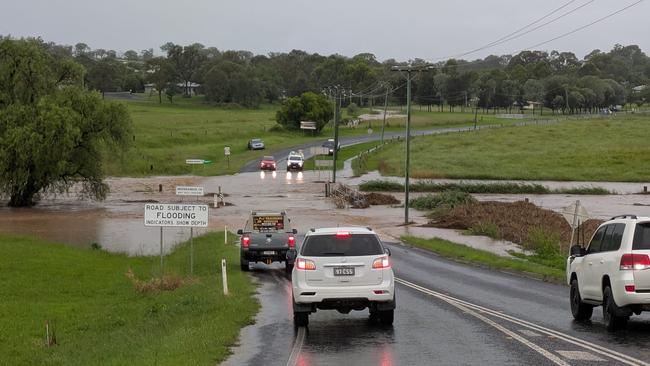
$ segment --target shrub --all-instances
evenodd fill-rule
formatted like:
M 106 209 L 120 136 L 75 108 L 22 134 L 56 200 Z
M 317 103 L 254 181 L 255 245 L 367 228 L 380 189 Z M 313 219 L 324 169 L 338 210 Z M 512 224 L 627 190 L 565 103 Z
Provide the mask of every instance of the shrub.
M 411 207 L 421 210 L 432 210 L 444 206 L 452 208 L 458 205 L 475 202 L 476 200 L 468 193 L 460 191 L 444 191 L 435 195 L 426 195 L 411 200 L 410 203 Z
M 382 180 L 374 180 L 366 182 L 359 185 L 359 191 L 385 191 L 398 192 L 404 190 L 404 186 L 400 183 Z

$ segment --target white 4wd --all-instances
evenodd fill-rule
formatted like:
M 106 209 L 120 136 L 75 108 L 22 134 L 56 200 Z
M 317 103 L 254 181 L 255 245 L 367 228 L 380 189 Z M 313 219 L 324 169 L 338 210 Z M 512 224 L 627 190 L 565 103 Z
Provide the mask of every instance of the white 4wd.
M 650 218 L 631 215 L 616 216 L 598 227 L 586 249 L 577 245 L 573 246 L 567 264 L 567 279 L 570 286 L 570 300 L 573 317 L 577 320 L 586 320 L 591 318 L 594 306 L 603 306 L 603 317 L 608 330 L 612 331 L 625 326 L 632 313 L 639 315 L 643 311 L 650 311 Z
M 309 314 L 320 309 L 334 309 L 346 314 L 353 310 L 369 309 L 371 320 L 378 320 L 387 326 L 393 323 L 395 303 L 394 277 L 389 258 L 390 251 L 384 248 L 376 234 L 368 228 L 349 227 L 347 228 L 334 228 L 312 229 L 306 235 L 296 259 L 292 275 L 293 304 L 294 322 L 296 326 L 307 326 Z

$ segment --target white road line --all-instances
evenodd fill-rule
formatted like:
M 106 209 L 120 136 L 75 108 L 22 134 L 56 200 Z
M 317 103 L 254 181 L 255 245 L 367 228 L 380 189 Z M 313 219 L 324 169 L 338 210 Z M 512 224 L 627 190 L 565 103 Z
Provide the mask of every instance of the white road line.
M 289 366 L 294 366 L 297 364 L 299 355 L 302 347 L 304 343 L 305 336 L 306 330 L 305 332 L 306 327 L 298 327 L 297 333 L 292 349 L 290 356 L 286 365 Z
M 487 308 L 440 293 L 401 279 L 395 277 L 395 281 L 411 288 L 438 298 L 453 305 L 452 303 L 459 304 L 471 309 L 499 318 L 524 327 L 559 339 L 566 342 L 586 349 L 601 355 L 632 366 L 650 366 L 647 362 L 631 357 L 595 344 L 542 326 Z
M 538 333 L 530 330 L 528 329 L 520 329 L 519 332 L 527 336 L 532 337 L 541 337 L 541 334 Z
M 574 351 L 556 350 L 555 352 L 566 358 L 571 360 L 582 361 L 594 361 L 605 362 L 606 360 L 592 354 L 588 352 L 580 351 Z
M 564 361 L 549 351 L 528 340 L 512 331 L 489 319 L 484 316 L 477 313 L 472 310 L 468 309 L 461 305 L 453 302 L 448 302 L 453 306 L 464 311 L 491 326 L 502 332 L 508 336 L 518 341 L 528 347 L 539 353 L 543 356 L 557 365 L 562 366 L 569 366 L 571 365 Z

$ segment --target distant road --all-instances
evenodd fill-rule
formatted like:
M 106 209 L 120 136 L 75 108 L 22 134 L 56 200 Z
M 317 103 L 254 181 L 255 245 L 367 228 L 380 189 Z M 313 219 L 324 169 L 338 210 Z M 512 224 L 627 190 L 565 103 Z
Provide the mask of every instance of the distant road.
M 279 167 L 280 163 L 285 161 L 288 155 L 292 151 L 303 150 L 305 159 L 311 158 L 310 148 L 321 146 L 327 139 L 323 140 L 294 146 L 290 148 L 283 149 L 270 152 L 265 155 L 271 155 L 275 157 Z M 341 147 L 349 146 L 362 143 L 381 140 L 381 133 L 373 133 L 373 134 L 339 138 Z M 417 136 L 437 134 L 465 131 L 474 129 L 472 127 L 456 127 L 452 128 L 445 128 L 422 130 L 411 130 L 411 136 Z M 254 172 L 259 170 L 259 163 L 260 159 L 254 159 L 245 164 L 240 171 L 241 173 L 248 172 Z M 385 132 L 384 139 L 389 140 L 395 138 L 404 138 L 406 134 L 404 130 L 403 132 Z

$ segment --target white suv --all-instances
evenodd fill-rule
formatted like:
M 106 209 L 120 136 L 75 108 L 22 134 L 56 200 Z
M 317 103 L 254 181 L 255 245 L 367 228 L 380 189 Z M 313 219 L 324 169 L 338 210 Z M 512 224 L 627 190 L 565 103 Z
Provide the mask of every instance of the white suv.
M 650 218 L 631 215 L 616 216 L 599 226 L 586 249 L 576 245 L 571 248 L 571 254 L 567 263 L 567 279 L 570 286 L 570 300 L 573 317 L 577 320 L 586 320 L 591 318 L 594 306 L 603 305 L 603 317 L 608 330 L 612 331 L 626 326 L 628 318 L 634 313 L 638 315 L 643 311 L 650 311 Z
M 379 320 L 382 324 L 389 325 L 393 323 L 395 304 L 394 277 L 389 258 L 390 250 L 383 247 L 375 232 L 368 228 L 349 227 L 345 228 L 332 228 L 312 229 L 307 233 L 297 256 L 292 274 L 293 306 L 295 326 L 304 326 L 308 324 L 309 314 L 320 309 L 334 309 L 346 314 L 353 310 L 369 309 L 371 321 Z

